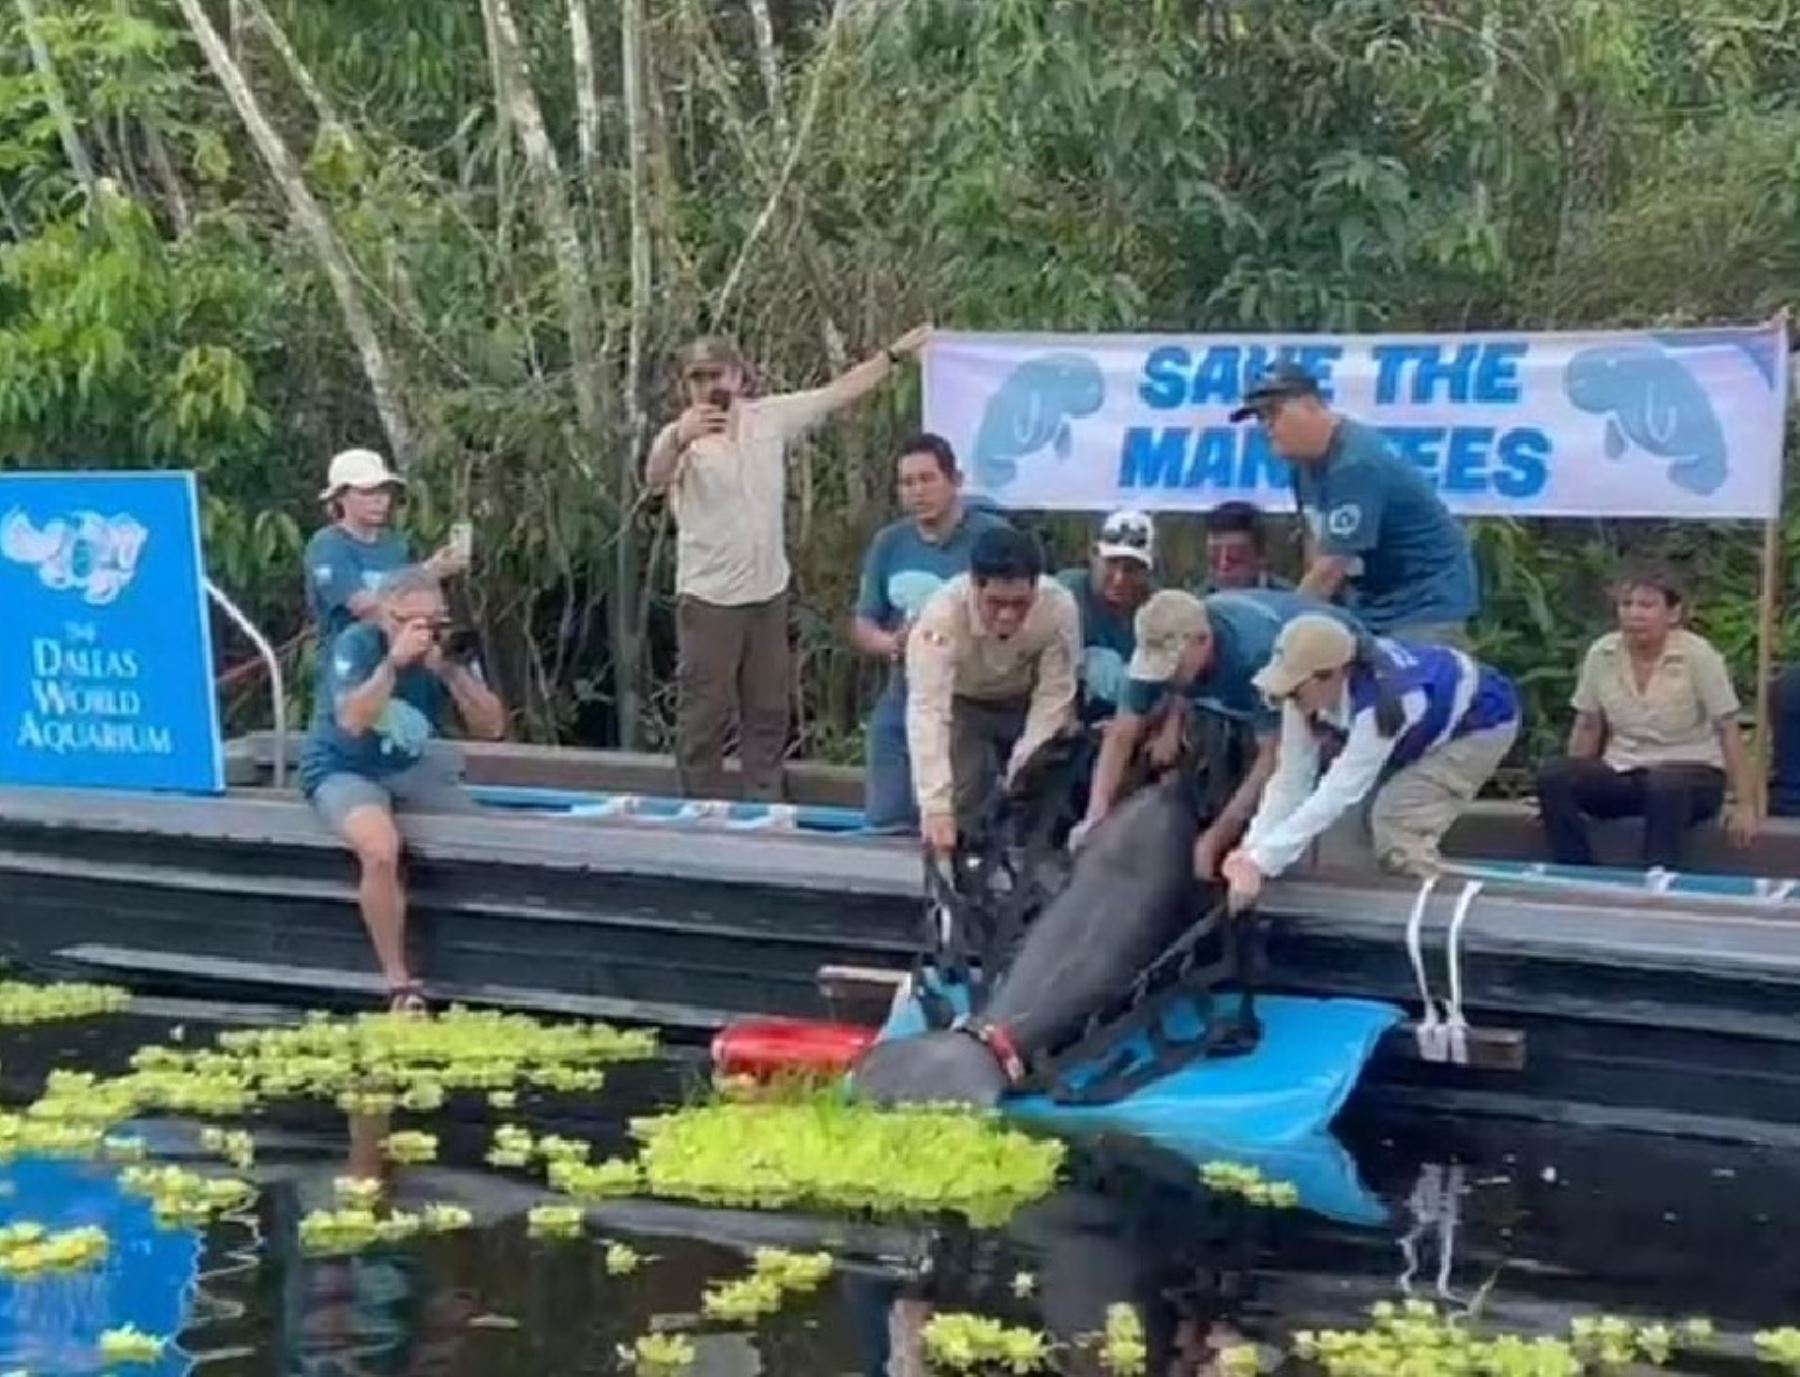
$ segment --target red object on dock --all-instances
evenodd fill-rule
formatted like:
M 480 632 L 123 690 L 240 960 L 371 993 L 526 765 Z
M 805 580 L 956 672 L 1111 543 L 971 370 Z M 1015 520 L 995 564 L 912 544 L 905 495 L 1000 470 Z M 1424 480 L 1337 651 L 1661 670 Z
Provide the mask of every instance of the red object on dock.
M 868 1027 L 816 1020 L 777 1018 L 762 1018 L 738 1021 L 721 1030 L 712 1041 L 711 1050 L 715 1072 L 724 1076 L 747 1076 L 762 1080 L 785 1075 L 832 1076 L 845 1073 L 874 1042 L 878 1031 Z

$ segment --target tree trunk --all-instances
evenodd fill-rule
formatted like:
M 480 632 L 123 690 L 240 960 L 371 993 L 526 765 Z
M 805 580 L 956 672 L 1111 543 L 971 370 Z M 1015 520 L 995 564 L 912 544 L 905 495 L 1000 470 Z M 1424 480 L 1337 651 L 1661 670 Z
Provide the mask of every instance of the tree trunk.
M 581 238 L 563 183 L 559 164 L 530 81 L 530 75 L 509 0 L 483 0 L 491 16 L 496 63 L 505 89 L 501 94 L 520 139 L 530 181 L 554 259 L 557 285 L 570 346 L 572 387 L 582 433 L 578 461 L 583 470 L 591 470 L 595 453 L 607 447 L 599 380 L 599 338 L 590 277 Z
M 644 89 L 646 69 L 643 0 L 621 0 L 620 55 L 628 142 L 630 283 L 625 391 L 629 415 L 628 442 L 619 453 L 617 482 L 622 496 L 635 492 L 639 457 L 643 452 L 648 428 L 645 400 L 645 328 L 650 308 L 652 272 L 648 199 L 647 114 Z M 641 727 L 641 647 L 646 637 L 647 605 L 640 608 L 634 514 L 637 503 L 630 501 L 615 546 L 615 587 L 610 624 L 621 746 L 631 750 L 639 744 Z
M 347 330 L 357 350 L 378 413 L 397 464 L 405 465 L 413 455 L 414 439 L 399 377 L 377 332 L 358 286 L 353 265 L 329 218 L 305 184 L 295 158 L 265 116 L 256 97 L 199 0 L 176 0 L 189 28 L 287 202 L 291 216 L 310 240 L 336 297 Z
M 779 52 L 775 44 L 772 21 L 767 0 L 748 0 L 756 41 L 760 69 L 769 108 L 779 140 L 785 145 L 788 137 L 788 120 L 781 82 Z
M 33 0 L 15 0 L 35 71 L 44 89 L 45 98 L 54 120 L 70 167 L 91 197 L 95 189 L 95 171 L 77 130 L 48 46 L 42 34 Z

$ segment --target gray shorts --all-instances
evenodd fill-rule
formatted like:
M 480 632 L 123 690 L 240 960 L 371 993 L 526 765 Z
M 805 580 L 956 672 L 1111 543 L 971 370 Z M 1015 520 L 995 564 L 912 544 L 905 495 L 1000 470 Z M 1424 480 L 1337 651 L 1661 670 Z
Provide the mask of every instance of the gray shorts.
M 462 768 L 460 755 L 453 751 L 428 749 L 418 762 L 401 771 L 377 778 L 344 771 L 327 776 L 313 792 L 309 800 L 316 814 L 335 833 L 341 835 L 346 818 L 359 807 L 376 806 L 392 813 L 470 813 L 479 808 L 461 783 Z

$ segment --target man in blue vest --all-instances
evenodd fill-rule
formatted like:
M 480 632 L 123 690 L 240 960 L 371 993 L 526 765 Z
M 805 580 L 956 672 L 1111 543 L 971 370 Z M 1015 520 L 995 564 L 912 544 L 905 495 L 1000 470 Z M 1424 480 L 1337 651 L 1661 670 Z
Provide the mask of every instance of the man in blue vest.
M 1275 767 L 1278 713 L 1253 682 L 1269 660 L 1282 629 L 1297 617 L 1311 613 L 1335 617 L 1360 636 L 1361 630 L 1346 613 L 1293 592 L 1248 589 L 1200 598 L 1181 590 L 1164 590 L 1153 595 L 1136 614 L 1136 648 L 1116 716 L 1108 723 L 1090 789 L 1087 814 L 1075 833 L 1077 844 L 1112 810 L 1134 755 L 1144 746 L 1151 766 L 1166 769 L 1181 753 L 1185 715 L 1195 707 L 1243 722 L 1256 736 L 1258 751 L 1252 766 L 1226 806 L 1195 842 L 1196 876 L 1210 880 L 1254 813 L 1265 783 Z
M 962 477 L 952 445 L 938 434 L 920 433 L 903 440 L 897 464 L 897 489 L 905 517 L 882 528 L 873 538 L 864 560 L 859 594 L 849 634 L 857 649 L 890 665 L 887 681 L 867 727 L 865 757 L 865 828 L 882 832 L 911 832 L 919 827 L 907 741 L 904 661 L 908 632 L 932 595 L 945 583 L 968 570 L 970 551 L 982 531 L 1009 525 L 997 512 L 968 508 L 961 496 Z
M 1469 540 L 1421 471 L 1392 450 L 1378 430 L 1333 411 L 1323 399 L 1317 381 L 1299 366 L 1281 362 L 1250 386 L 1232 421 L 1254 417 L 1265 427 L 1273 452 L 1293 466 L 1296 491 L 1312 537 L 1313 557 L 1297 591 L 1328 600 L 1345 591 L 1360 620 L 1373 634 L 1413 642 L 1467 646 L 1467 623 L 1479 609 L 1476 572 Z
M 1282 706 L 1275 767 L 1244 839 L 1221 866 L 1235 908 L 1254 902 L 1265 880 L 1282 875 L 1340 815 L 1370 798 L 1369 820 L 1376 859 L 1390 871 L 1419 877 L 1436 872 L 1442 836 L 1497 770 L 1520 729 L 1517 691 L 1505 677 L 1454 648 L 1359 638 L 1329 616 L 1305 615 L 1284 626 L 1268 664 L 1255 678 L 1256 687 Z

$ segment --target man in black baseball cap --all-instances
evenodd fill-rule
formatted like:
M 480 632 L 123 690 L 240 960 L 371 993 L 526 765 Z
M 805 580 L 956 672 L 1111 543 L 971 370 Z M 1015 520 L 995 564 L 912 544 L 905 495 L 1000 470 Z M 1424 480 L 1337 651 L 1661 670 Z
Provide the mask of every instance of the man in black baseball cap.
M 1466 645 L 1466 624 L 1478 607 L 1477 581 L 1469 539 L 1438 496 L 1427 475 L 1392 450 L 1378 430 L 1333 411 L 1315 378 L 1298 364 L 1277 362 L 1249 384 L 1232 420 L 1258 419 L 1275 453 L 1293 466 L 1296 494 L 1311 537 L 1311 559 L 1297 592 L 1328 600 L 1348 585 L 1354 611 L 1375 635 L 1442 644 Z

